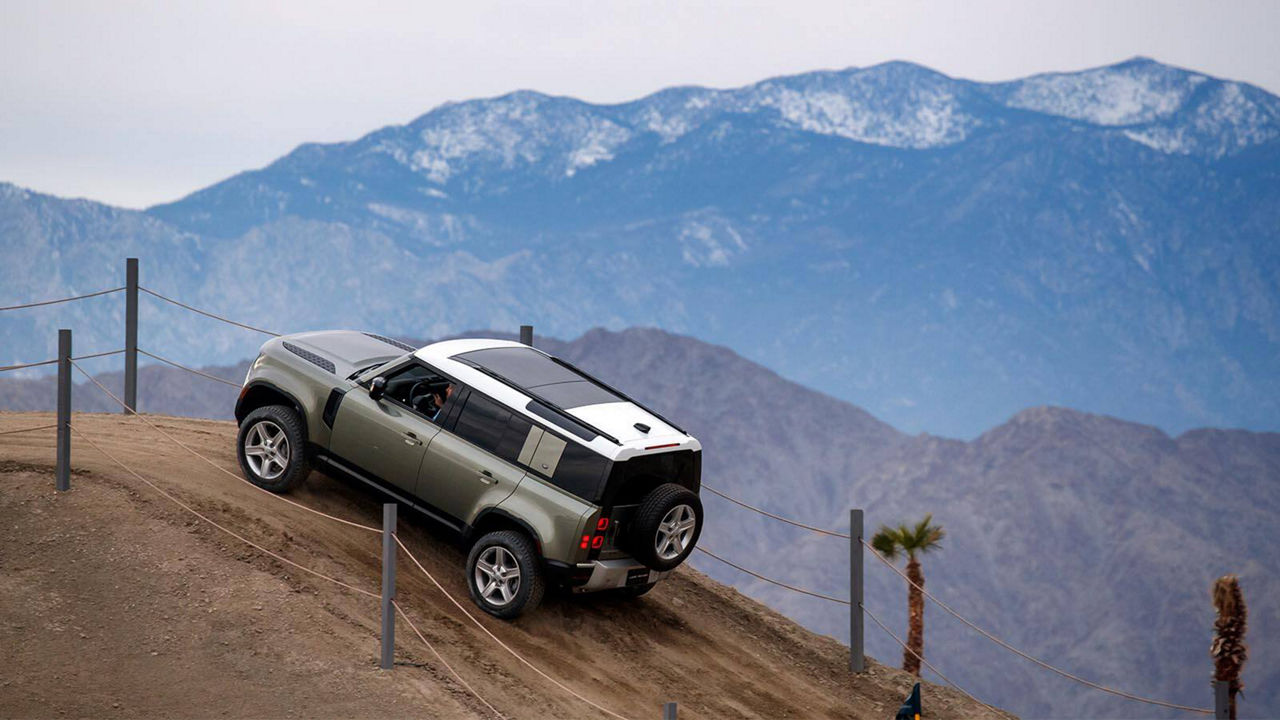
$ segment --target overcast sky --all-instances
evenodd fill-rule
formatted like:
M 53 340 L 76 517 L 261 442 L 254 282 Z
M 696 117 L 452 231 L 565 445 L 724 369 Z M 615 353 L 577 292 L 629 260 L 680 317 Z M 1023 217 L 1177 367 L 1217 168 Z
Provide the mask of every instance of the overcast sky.
M 732 87 L 781 74 L 907 59 L 961 77 L 990 81 L 1102 65 L 1139 55 L 1280 91 L 1280 2 L 1082 2 L 1001 2 L 990 0 L 943 3 L 784 0 L 772 3 L 680 2 L 385 2 L 34 2 L 0 0 L 0 178 L 40 191 L 138 207 L 176 198 L 242 170 L 262 166 L 303 142 L 349 140 L 386 124 L 403 123 L 444 102 L 528 88 L 600 102 L 625 101 L 674 84 Z

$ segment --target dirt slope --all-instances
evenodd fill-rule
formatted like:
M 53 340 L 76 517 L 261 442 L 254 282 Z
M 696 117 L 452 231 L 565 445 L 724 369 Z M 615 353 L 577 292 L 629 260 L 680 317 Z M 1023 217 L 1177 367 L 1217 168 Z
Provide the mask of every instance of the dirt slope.
M 376 669 L 378 603 L 281 564 L 193 517 L 111 463 L 85 442 L 73 441 L 73 491 L 62 495 L 52 492 L 53 431 L 0 436 L 0 715 L 7 717 L 289 717 L 485 717 L 488 712 L 449 676 L 402 622 L 397 629 L 399 668 L 388 674 Z M 645 598 L 632 601 L 550 595 L 537 613 L 513 623 L 481 618 L 497 635 L 546 672 L 602 705 L 630 718 L 658 717 L 662 701 L 679 701 L 682 717 L 890 718 L 912 682 L 906 675 L 873 662 L 865 676 L 847 674 L 847 649 L 686 568 Z M 139 472 L 213 519 L 289 559 L 371 591 L 379 588 L 378 536 L 296 509 L 211 468 L 135 419 L 77 413 L 72 423 Z M 397 596 L 417 625 L 472 686 L 509 718 L 597 718 L 600 714 L 522 666 L 466 620 L 402 555 Z M 423 518 L 401 516 L 401 538 L 456 598 L 464 598 L 463 551 Z M 316 473 L 293 500 L 370 526 L 380 524 L 380 500 L 375 494 Z M 232 470 L 234 426 L 227 422 L 155 417 L 163 428 Z M 926 686 L 926 712 L 930 718 L 1005 717 L 948 689 Z M 0 431 L 53 423 L 49 414 L 0 413 Z

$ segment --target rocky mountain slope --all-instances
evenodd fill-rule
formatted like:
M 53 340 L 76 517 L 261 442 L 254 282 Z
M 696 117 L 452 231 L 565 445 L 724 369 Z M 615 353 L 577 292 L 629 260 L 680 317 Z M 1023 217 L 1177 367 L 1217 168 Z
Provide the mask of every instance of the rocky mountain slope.
M 1239 572 L 1251 607 L 1247 717 L 1268 717 L 1280 713 L 1280 599 L 1280 546 L 1268 531 L 1280 511 L 1280 434 L 1204 429 L 1170 437 L 1157 428 L 1061 408 L 1027 409 L 969 442 L 901 433 L 861 409 L 791 382 L 727 349 L 650 328 L 618 333 L 596 329 L 569 343 L 541 337 L 536 343 L 650 403 L 696 434 L 705 446 L 704 481 L 710 486 L 772 511 L 824 527 L 846 528 L 849 507 L 865 508 L 867 529 L 932 513 L 949 532 L 943 551 L 924 560 L 928 587 L 968 617 L 1015 645 L 1089 679 L 1158 698 L 1198 706 L 1208 703 L 1208 646 L 1213 615 L 1207 592 L 1215 576 Z M 1166 717 L 1174 714 L 1106 696 L 1045 672 L 998 648 L 930 605 L 927 611 L 926 654 L 948 676 L 979 697 L 1027 717 Z M 705 494 L 709 515 L 704 547 L 775 578 L 835 596 L 847 596 L 848 546 L 839 539 L 809 535 Z M 227 417 L 236 390 L 164 368 L 147 367 L 140 383 L 143 409 Z M 823 633 L 847 639 L 847 609 L 775 588 L 699 555 L 694 566 Z M 868 557 L 866 605 L 898 631 L 905 627 L 905 593 L 900 579 Z M 38 409 L 53 398 L 51 385 L 0 379 L 0 398 L 9 408 Z M 888 662 L 901 655 L 892 642 L 869 623 L 866 635 L 871 654 Z M 75 389 L 85 409 L 100 409 L 94 388 Z M 223 378 L 240 379 L 246 366 L 209 369 Z
M 566 338 L 594 327 L 657 326 L 722 343 L 792 379 L 869 409 L 902 429 L 971 438 L 1028 405 L 1055 404 L 1130 418 L 1176 433 L 1204 425 L 1273 429 L 1280 409 L 1280 250 L 1280 99 L 1254 87 L 1138 58 L 1115 66 L 994 84 L 966 82 L 906 62 L 777 78 L 737 89 L 673 88 L 633 102 L 603 106 L 526 91 L 442 106 L 404 125 L 384 128 L 351 142 L 303 146 L 276 161 L 142 214 L 0 187 L 1 281 L 14 301 L 120 284 L 123 256 L 143 256 L 143 282 L 158 291 L 279 330 L 368 324 L 417 337 L 530 322 Z M 183 362 L 235 362 L 252 352 L 256 339 L 145 300 L 144 345 Z M 119 346 L 118 299 L 0 319 L 8 338 L 1 363 L 50 356 L 56 318 L 71 318 L 89 346 Z

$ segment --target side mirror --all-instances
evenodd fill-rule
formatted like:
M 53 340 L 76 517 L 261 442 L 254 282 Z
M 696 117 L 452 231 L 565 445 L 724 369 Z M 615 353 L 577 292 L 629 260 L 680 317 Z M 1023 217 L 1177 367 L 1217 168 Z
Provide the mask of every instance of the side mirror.
M 375 378 L 370 382 L 369 393 L 370 398 L 376 401 L 381 399 L 385 393 L 386 381 L 385 377 L 380 376 Z

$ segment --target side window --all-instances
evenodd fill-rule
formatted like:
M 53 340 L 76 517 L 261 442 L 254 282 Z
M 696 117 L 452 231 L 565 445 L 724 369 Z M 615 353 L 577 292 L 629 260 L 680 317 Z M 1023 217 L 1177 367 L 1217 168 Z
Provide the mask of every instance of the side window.
M 473 391 L 469 396 L 453 430 L 456 434 L 490 453 L 498 454 L 512 414 L 500 405 L 478 394 Z M 519 453 L 518 446 L 515 452 Z
M 387 376 L 385 395 L 431 419 L 436 415 L 442 403 L 451 395 L 452 385 L 447 379 L 430 369 L 415 362 Z

